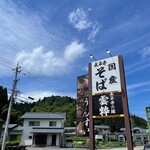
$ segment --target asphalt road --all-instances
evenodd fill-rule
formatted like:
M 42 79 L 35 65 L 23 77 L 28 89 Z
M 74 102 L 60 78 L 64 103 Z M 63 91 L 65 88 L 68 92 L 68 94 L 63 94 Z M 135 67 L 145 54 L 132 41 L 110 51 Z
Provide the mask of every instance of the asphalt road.
M 51 147 L 27 147 L 27 150 L 90 150 L 87 148 L 65 148 Z M 97 150 L 127 150 L 127 148 L 125 147 L 123 148 L 112 148 L 108 149 L 110 148 L 104 149 L 99 148 L 101 149 L 94 149 Z M 133 150 L 143 150 L 143 146 L 137 146 L 133 148 L 135 149 Z

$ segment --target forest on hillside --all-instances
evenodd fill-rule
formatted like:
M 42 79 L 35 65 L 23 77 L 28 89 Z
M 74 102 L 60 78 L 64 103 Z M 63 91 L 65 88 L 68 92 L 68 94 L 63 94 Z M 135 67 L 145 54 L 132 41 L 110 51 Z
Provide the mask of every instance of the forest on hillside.
M 28 112 L 65 112 L 67 116 L 67 120 L 65 126 L 70 127 L 75 126 L 76 116 L 76 99 L 70 98 L 72 97 L 62 96 L 64 97 L 58 96 L 49 96 L 51 97 L 46 97 L 42 99 L 40 99 L 36 102 L 30 103 L 25 102 L 23 103 L 14 103 L 13 106 L 10 119 L 10 123 L 14 123 L 21 124 L 23 120 L 19 118 L 25 113 Z M 94 119 L 94 124 L 97 125 L 107 125 L 111 128 L 110 129 L 112 132 L 121 130 L 120 129 L 120 128 L 124 128 L 124 118 L 108 118 L 103 119 Z M 7 89 L 0 86 L 0 118 L 1 118 L 6 121 L 8 109 L 9 105 L 9 102 L 7 94 Z M 136 127 L 147 128 L 147 121 L 144 119 L 140 117 L 135 115 L 131 115 L 130 120 L 131 118 L 131 125 L 132 127 Z

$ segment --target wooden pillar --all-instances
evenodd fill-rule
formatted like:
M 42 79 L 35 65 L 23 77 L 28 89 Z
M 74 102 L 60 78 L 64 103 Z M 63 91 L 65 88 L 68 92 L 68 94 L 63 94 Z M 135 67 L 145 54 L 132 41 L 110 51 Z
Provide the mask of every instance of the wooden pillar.
M 92 70 L 91 63 L 88 64 L 89 76 L 89 131 L 90 129 L 89 133 L 89 137 L 90 141 L 89 140 L 90 150 L 95 150 L 95 143 L 94 128 L 93 113 L 93 109 L 92 94 L 92 72 L 91 68 Z
M 122 101 L 124 114 L 125 116 L 124 115 L 125 122 L 126 134 L 126 138 L 127 146 L 128 150 L 133 150 L 133 144 L 132 135 L 131 126 L 130 119 L 129 110 L 128 101 L 126 87 L 125 76 L 124 71 L 124 67 L 123 60 L 122 56 L 119 56 L 119 60 L 120 76 L 121 84 L 122 90 L 121 88 L 122 92 Z

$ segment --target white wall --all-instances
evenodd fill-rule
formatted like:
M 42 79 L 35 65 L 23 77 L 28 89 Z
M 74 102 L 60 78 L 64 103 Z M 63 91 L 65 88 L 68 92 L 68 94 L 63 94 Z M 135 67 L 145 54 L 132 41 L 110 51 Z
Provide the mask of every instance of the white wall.
M 20 144 L 23 145 L 27 144 L 25 142 L 25 141 L 29 141 L 29 140 L 31 141 L 27 143 L 32 143 L 33 145 L 33 134 L 31 133 L 33 126 L 29 126 L 29 121 L 40 121 L 40 126 L 37 127 L 50 127 L 49 124 L 50 121 L 55 121 L 57 122 L 56 126 L 51 127 L 54 128 L 60 128 L 64 127 L 64 120 L 62 123 L 62 120 L 52 120 L 46 119 L 48 120 L 43 119 L 39 120 L 40 119 L 25 119 L 24 122 L 23 126 L 23 130 L 21 142 Z M 52 138 L 50 134 L 48 134 L 47 143 L 47 145 L 51 145 L 51 142 Z M 59 134 L 57 134 L 56 139 L 56 145 L 59 146 Z M 29 139 L 29 136 L 32 136 L 32 139 Z M 36 127 L 35 125 L 34 127 Z
M 31 141 L 33 138 L 33 134 L 31 133 L 32 129 L 32 126 L 29 126 L 29 120 L 24 120 L 23 129 L 22 137 L 21 141 L 21 145 L 25 145 L 25 143 L 26 145 L 25 140 L 27 141 L 30 140 L 30 144 L 31 143 L 33 142 Z M 32 139 L 29 139 L 29 135 L 30 136 L 32 136 Z

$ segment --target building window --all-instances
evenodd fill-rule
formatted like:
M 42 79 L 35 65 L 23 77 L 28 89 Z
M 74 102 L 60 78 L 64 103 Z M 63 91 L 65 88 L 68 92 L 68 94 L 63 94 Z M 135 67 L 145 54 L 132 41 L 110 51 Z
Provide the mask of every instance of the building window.
M 40 121 L 29 121 L 29 126 L 40 126 Z
M 29 139 L 32 139 L 32 136 L 29 136 Z
M 56 121 L 50 121 L 49 124 L 49 126 L 56 126 Z

